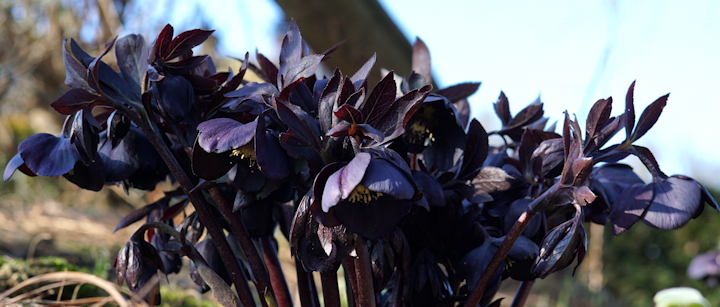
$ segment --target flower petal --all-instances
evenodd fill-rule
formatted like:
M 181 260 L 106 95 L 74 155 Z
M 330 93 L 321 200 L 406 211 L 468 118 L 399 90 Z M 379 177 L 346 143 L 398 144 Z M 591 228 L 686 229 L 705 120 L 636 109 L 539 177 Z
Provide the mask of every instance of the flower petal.
M 373 159 L 369 164 L 362 182 L 369 190 L 393 196 L 400 199 L 412 199 L 415 194 L 415 187 L 406 174 L 402 172 L 390 162 L 382 159 Z
M 670 177 L 663 182 L 658 184 L 654 184 L 654 197 L 651 204 L 648 206 L 647 211 L 643 217 L 643 221 L 650 226 L 662 229 L 676 229 L 682 227 L 691 219 L 698 215 L 697 211 L 703 209 L 703 203 L 701 200 L 701 190 L 696 182 L 690 178 Z
M 257 124 L 257 120 L 244 124 L 229 118 L 217 118 L 203 122 L 198 125 L 198 132 L 199 130 L 198 141 L 199 145 L 207 152 L 224 152 L 238 148 L 249 143 L 255 135 Z
M 70 138 L 61 138 L 45 133 L 41 133 L 29 137 L 19 144 L 18 149 L 20 155 L 27 166 L 33 172 L 42 176 L 58 176 L 66 173 L 73 169 L 76 161 L 80 160 L 80 156 L 76 149 L 70 142 Z

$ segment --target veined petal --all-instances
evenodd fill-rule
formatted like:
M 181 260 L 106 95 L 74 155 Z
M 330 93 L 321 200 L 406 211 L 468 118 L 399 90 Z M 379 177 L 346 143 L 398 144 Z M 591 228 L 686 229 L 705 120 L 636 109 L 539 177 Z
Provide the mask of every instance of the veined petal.
M 415 187 L 405 174 L 391 163 L 382 159 L 373 159 L 368 166 L 363 179 L 362 184 L 372 191 L 390 195 L 400 199 L 411 199 L 415 194 Z
M 63 138 L 44 133 L 40 133 L 27 138 L 19 144 L 18 149 L 20 155 L 28 168 L 33 172 L 42 176 L 57 176 L 65 174 L 74 168 L 75 162 L 79 160 L 80 156 L 75 147 L 70 142 L 70 138 Z
M 247 144 L 252 140 L 256 133 L 257 119 L 249 123 L 243 124 L 232 119 L 226 118 L 217 118 L 203 122 L 198 125 L 198 130 L 200 133 L 198 136 L 198 143 L 206 152 L 224 152 L 235 149 Z

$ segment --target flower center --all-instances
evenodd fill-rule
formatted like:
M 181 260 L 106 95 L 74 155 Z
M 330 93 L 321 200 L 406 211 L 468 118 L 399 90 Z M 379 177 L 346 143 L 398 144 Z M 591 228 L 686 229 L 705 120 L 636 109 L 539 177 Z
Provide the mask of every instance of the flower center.
M 251 166 L 255 164 L 256 162 L 256 156 L 253 144 L 253 142 L 248 142 L 248 143 L 236 149 L 233 149 L 230 155 L 232 157 L 239 157 L 242 159 L 247 159 L 251 162 L 250 163 Z
M 348 201 L 352 203 L 361 202 L 366 203 L 366 204 L 373 200 L 377 199 L 384 194 L 383 193 L 372 191 L 362 184 L 358 184 L 348 197 Z
M 428 123 L 424 118 L 416 120 L 410 125 L 406 138 L 409 143 L 416 144 L 422 144 L 428 146 L 431 142 L 435 141 L 434 134 L 430 131 Z

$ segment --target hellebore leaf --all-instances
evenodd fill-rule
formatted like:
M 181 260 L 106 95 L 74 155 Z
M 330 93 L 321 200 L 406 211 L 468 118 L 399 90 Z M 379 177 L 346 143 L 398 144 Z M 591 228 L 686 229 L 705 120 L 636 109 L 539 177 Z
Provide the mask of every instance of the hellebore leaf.
M 201 44 L 210 37 L 214 30 L 207 30 L 195 29 L 180 33 L 169 43 L 167 49 L 163 51 L 164 55 L 163 60 L 166 61 L 173 59 L 185 54 L 193 48 Z
M 500 95 L 496 103 L 494 103 L 494 108 L 497 115 L 501 121 L 502 125 L 505 126 L 509 124 L 512 119 L 512 116 L 510 112 L 509 106 L 509 102 L 505 94 L 501 91 Z
M 391 71 L 376 85 L 360 109 L 363 115 L 365 122 L 378 128 L 381 123 L 381 117 L 390 111 L 391 106 L 395 100 L 396 90 L 396 84 L 394 79 L 394 75 Z
M 458 173 L 458 177 L 462 179 L 470 179 L 476 176 L 483 164 L 483 163 L 487 157 L 489 149 L 487 133 L 481 124 L 474 118 L 470 123 L 467 135 L 467 142 L 463 154 L 463 159 L 461 167 Z
M 268 59 L 263 55 L 256 51 L 256 59 L 259 64 L 262 71 L 261 76 L 265 82 L 270 84 L 277 88 L 278 84 L 277 82 L 278 76 L 278 68 Z
M 149 59 L 149 62 L 153 62 L 157 59 L 163 61 L 167 60 L 167 56 L 171 53 L 170 48 L 174 32 L 174 28 L 170 24 L 166 24 L 166 25 L 161 31 L 158 35 L 155 42 L 153 46 L 152 55 L 153 59 Z
M 144 218 L 154 210 L 158 207 L 161 201 L 167 202 L 167 198 L 162 198 L 161 200 L 157 201 L 134 210 L 121 219 L 113 231 L 114 234 L 118 230 L 126 227 Z
M 362 112 L 347 104 L 343 104 L 345 105 L 340 106 L 337 110 L 333 112 L 338 119 L 343 120 L 349 123 L 363 123 L 365 119 Z
M 293 87 L 288 98 L 288 100 L 291 104 L 299 106 L 302 110 L 312 117 L 317 117 L 317 104 L 314 99 L 313 94 L 306 82 L 300 82 Z
M 74 88 L 69 90 L 56 100 L 51 103 L 51 106 L 59 113 L 65 115 L 73 114 L 86 107 L 96 102 L 101 101 L 101 97 L 97 95 L 93 94 L 82 88 Z
M 491 193 L 503 191 L 510 189 L 516 179 L 508 174 L 505 170 L 497 167 L 488 166 L 480 169 L 477 175 L 472 179 L 471 183 L 476 190 L 482 191 L 487 193 Z
M 350 79 L 351 83 L 357 88 L 366 87 L 366 80 L 370 72 L 376 61 L 376 53 L 374 53 L 372 57 L 366 61 L 363 65 Z
M 336 69 L 332 78 L 330 78 L 320 94 L 317 102 L 318 110 L 318 118 L 322 134 L 323 133 L 327 133 L 332 127 L 332 122 L 333 112 L 339 104 L 339 99 L 340 99 L 344 82 L 344 78 L 339 69 Z M 316 82 L 316 87 L 319 85 Z
M 625 111 L 623 116 L 624 118 L 624 125 L 626 132 L 626 140 L 631 140 L 632 131 L 635 125 L 635 121 L 634 98 L 634 93 L 635 81 L 633 81 L 628 90 L 625 101 Z
M 290 69 L 291 69 L 299 63 L 302 57 L 302 38 L 297 24 L 292 18 L 291 20 L 287 32 L 283 39 L 281 47 L 279 59 L 280 61 L 278 75 L 278 79 L 282 75 L 287 75 Z M 279 88 L 282 82 L 277 82 Z
M 186 74 L 192 70 L 199 67 L 209 59 L 210 59 L 208 55 L 200 55 L 191 57 L 178 61 L 165 63 L 164 70 L 168 73 L 174 75 L 181 75 Z
M 413 90 L 397 99 L 393 102 L 389 112 L 382 115 L 379 122 L 372 125 L 385 133 L 389 141 L 403 134 L 408 123 L 417 110 L 420 106 L 423 100 L 427 98 L 432 88 L 429 84 L 419 89 Z M 367 123 L 370 123 L 369 118 Z
M 288 87 L 297 82 L 314 75 L 317 68 L 323 59 L 324 55 L 309 55 L 304 57 L 295 65 L 291 67 L 288 71 L 281 75 L 283 79 L 282 92 L 286 92 L 288 89 Z
M 480 82 L 468 82 L 454 85 L 437 91 L 436 94 L 446 97 L 450 101 L 454 103 L 457 101 L 464 99 L 475 93 L 479 88 L 481 84 Z
M 636 140 L 643 136 L 657 121 L 661 113 L 667 102 L 669 94 L 665 94 L 667 95 L 662 96 L 649 105 L 643 112 L 638 120 L 637 125 L 631 137 L 632 140 Z
M 560 175 L 562 170 L 565 157 L 563 139 L 561 138 L 553 138 L 541 142 L 533 152 L 530 158 L 532 162 L 536 159 L 541 159 L 540 175 L 541 175 L 545 178 L 554 178 Z
M 133 92 L 140 93 L 141 89 L 140 86 L 143 82 L 144 75 L 147 71 L 148 63 L 149 51 L 143 36 L 135 34 L 130 34 L 119 39 L 116 44 L 115 48 L 115 52 L 118 65 L 123 78 L 127 84 L 131 87 Z
M 599 135 L 609 121 L 612 108 L 612 99 L 611 97 L 607 99 L 600 99 L 594 104 L 589 113 L 586 121 L 586 125 L 585 148 L 591 143 L 596 149 L 605 144 L 599 143 Z
M 544 104 L 538 99 L 517 113 L 515 117 L 508 123 L 508 127 L 503 129 L 521 127 L 532 123 L 540 119 L 544 113 L 542 109 Z
M 226 93 L 225 97 L 237 98 L 237 101 L 240 102 L 249 99 L 259 102 L 264 102 L 263 97 L 269 97 L 275 95 L 279 95 L 277 88 L 273 85 L 269 83 L 261 83 L 249 82 L 239 89 Z M 225 107 L 229 106 L 226 103 Z
M 63 54 L 63 60 L 65 67 L 65 78 L 64 83 L 70 87 L 82 89 L 89 91 L 94 91 L 89 85 L 87 79 L 87 71 L 86 73 L 87 66 L 93 59 L 79 47 L 75 41 L 71 39 L 70 44 L 71 52 L 68 52 L 68 41 L 63 39 L 63 46 L 62 50 Z M 79 50 L 80 54 L 76 54 L 75 50 Z
M 414 72 L 418 74 L 424 78 L 424 84 L 432 84 L 431 63 L 431 58 L 429 50 L 425 43 L 418 37 L 417 37 L 415 42 L 413 46 L 412 61 L 412 68 Z

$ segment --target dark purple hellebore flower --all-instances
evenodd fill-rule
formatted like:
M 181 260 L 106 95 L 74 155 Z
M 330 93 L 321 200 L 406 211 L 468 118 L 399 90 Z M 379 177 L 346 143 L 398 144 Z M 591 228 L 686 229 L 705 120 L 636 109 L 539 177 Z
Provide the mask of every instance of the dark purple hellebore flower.
M 458 161 L 466 143 L 466 136 L 463 125 L 458 117 L 455 108 L 449 100 L 444 97 L 431 93 L 423 102 L 407 123 L 403 137 L 408 146 L 408 151 L 412 153 L 423 153 L 426 166 L 432 168 L 437 167 L 442 170 L 448 170 Z
M 3 180 L 7 181 L 17 169 L 30 176 L 40 175 L 45 176 L 57 176 L 62 175 L 67 179 L 82 188 L 95 191 L 99 191 L 103 187 L 104 168 L 97 154 L 97 127 L 87 122 L 89 117 L 93 120 L 92 116 L 85 116 L 86 112 L 82 110 L 67 117 L 59 136 L 55 136 L 45 133 L 35 134 L 22 141 L 18 146 L 18 152 L 8 163 L 4 172 Z
M 158 182 L 165 180 L 169 171 L 159 154 L 144 134 L 137 127 L 129 127 L 122 139 L 114 147 L 112 140 L 108 138 L 108 133 L 101 133 L 98 154 L 105 167 L 105 183 L 118 183 L 122 182 L 125 186 L 145 190 L 153 190 Z
M 341 224 L 351 231 L 372 239 L 383 237 L 396 227 L 402 217 L 407 214 L 410 207 L 415 201 L 420 200 L 421 195 L 408 170 L 388 160 L 381 158 L 374 158 L 369 152 L 360 152 L 348 163 L 343 162 L 330 164 L 321 171 L 316 178 L 314 186 L 316 198 L 311 209 L 324 225 L 329 227 Z
M 289 163 L 287 155 L 280 145 L 278 138 L 266 129 L 264 115 L 260 114 L 252 122 L 242 123 L 230 118 L 217 118 L 208 120 L 199 124 L 198 129 L 199 133 L 192 154 L 192 170 L 198 177 L 208 180 L 215 180 L 227 174 L 231 169 L 235 169 L 231 174 L 237 186 L 248 192 L 256 192 L 264 185 L 267 179 L 279 181 L 288 176 Z
M 610 219 L 613 225 L 613 232 L 616 236 L 629 229 L 632 225 L 641 220 L 652 227 L 660 229 L 676 229 L 682 227 L 692 219 L 697 218 L 703 211 L 705 202 L 716 210 L 720 210 L 718 204 L 701 184 L 691 178 L 680 175 L 674 175 L 646 185 L 641 183 L 632 185 L 623 191 L 618 197 L 610 212 Z
M 709 287 L 717 287 L 720 283 L 720 250 L 714 250 L 709 252 L 697 255 L 691 262 L 687 270 L 687 276 L 693 279 L 703 279 Z

